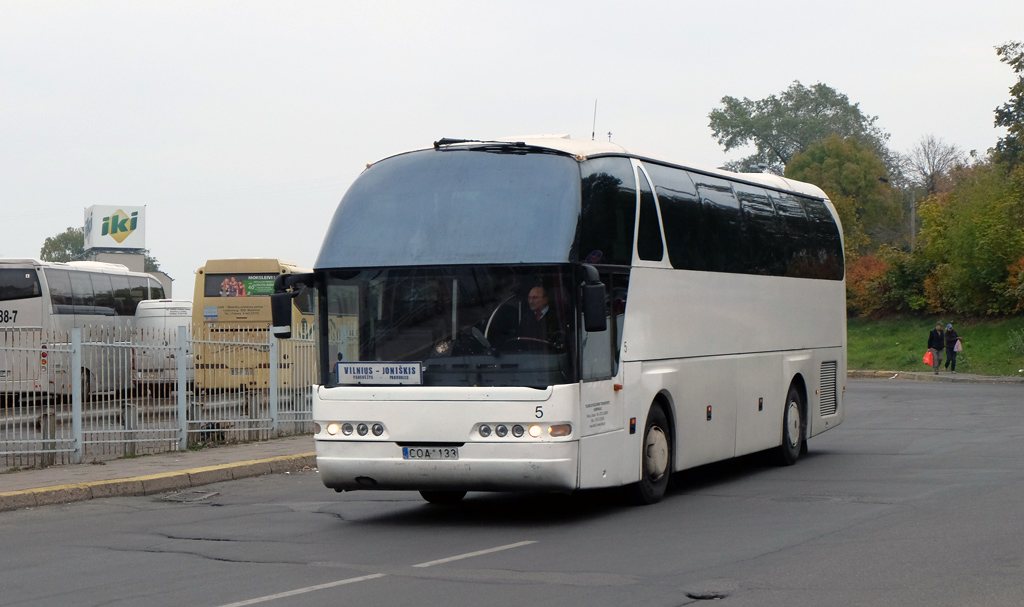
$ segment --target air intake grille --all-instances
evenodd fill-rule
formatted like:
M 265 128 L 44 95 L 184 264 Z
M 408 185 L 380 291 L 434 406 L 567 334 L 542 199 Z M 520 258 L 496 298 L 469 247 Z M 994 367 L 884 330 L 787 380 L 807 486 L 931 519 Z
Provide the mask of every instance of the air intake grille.
M 820 413 L 822 416 L 833 415 L 837 413 L 837 393 L 836 389 L 837 377 L 837 361 L 822 362 L 820 374 Z

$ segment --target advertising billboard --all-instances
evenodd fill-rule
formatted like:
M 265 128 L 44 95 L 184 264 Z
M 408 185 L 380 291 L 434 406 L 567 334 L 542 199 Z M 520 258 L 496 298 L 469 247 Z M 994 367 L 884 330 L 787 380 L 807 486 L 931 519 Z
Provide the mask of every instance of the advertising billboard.
M 121 206 L 95 205 L 85 209 L 85 222 L 84 227 L 85 249 L 145 249 L 145 206 Z

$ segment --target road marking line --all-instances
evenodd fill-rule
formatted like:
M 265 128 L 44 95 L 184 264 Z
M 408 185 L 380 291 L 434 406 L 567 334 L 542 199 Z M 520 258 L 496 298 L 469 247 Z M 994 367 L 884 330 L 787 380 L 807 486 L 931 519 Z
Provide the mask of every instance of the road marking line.
M 302 588 L 266 596 L 223 605 L 220 607 L 241 607 L 288 597 L 343 585 L 385 577 L 387 574 L 379 573 L 353 578 Z
M 241 607 L 298 595 L 353 583 L 385 577 L 389 574 L 379 573 L 301 588 L 284 592 L 227 604 L 219 607 Z M 421 568 L 506 550 L 536 543 L 536 541 L 523 541 L 516 543 L 497 547 L 450 557 L 415 565 L 412 567 Z
M 412 567 L 420 568 L 429 567 L 435 565 L 463 559 L 515 548 L 535 543 L 537 541 L 525 541 L 516 543 L 464 554 L 428 562 L 415 565 Z

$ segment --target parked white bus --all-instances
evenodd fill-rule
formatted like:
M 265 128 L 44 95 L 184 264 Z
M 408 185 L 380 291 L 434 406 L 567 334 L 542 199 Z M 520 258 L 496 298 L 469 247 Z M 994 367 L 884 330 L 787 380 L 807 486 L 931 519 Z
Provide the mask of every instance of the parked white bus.
M 0 361 L 0 394 L 20 395 L 37 394 L 42 395 L 69 394 L 70 369 L 61 368 L 61 361 L 45 351 L 55 340 L 68 339 L 67 334 L 72 328 L 129 328 L 138 303 L 147 299 L 164 297 L 164 290 L 158 281 L 147 274 L 129 271 L 124 265 L 95 262 L 50 263 L 31 259 L 0 259 L 0 345 L 4 346 Z M 82 383 L 86 393 L 105 392 L 127 388 L 131 379 L 124 361 L 111 361 L 111 348 L 102 348 L 83 359 Z
M 846 369 L 845 288 L 841 227 L 832 204 L 818 187 L 764 174 L 736 174 L 634 155 L 613 144 L 552 138 L 514 141 L 441 140 L 428 149 L 391 156 L 368 167 L 345 194 L 332 220 L 312 274 L 279 278 L 276 300 L 286 299 L 299 283 L 317 288 L 319 379 L 313 405 L 318 466 L 323 484 L 337 490 L 416 490 L 435 504 L 460 500 L 467 491 L 561 491 L 626 485 L 638 504 L 660 500 L 672 472 L 768 449 L 784 464 L 794 464 L 810 438 L 842 422 Z M 287 307 L 275 304 L 284 311 L 274 325 L 286 333 Z

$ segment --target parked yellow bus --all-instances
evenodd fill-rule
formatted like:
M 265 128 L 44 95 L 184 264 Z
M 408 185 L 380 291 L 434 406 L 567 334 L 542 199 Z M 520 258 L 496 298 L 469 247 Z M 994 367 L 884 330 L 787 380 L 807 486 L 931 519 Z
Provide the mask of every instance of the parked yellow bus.
M 271 321 L 271 296 L 276 277 L 281 274 L 302 273 L 311 271 L 292 262 L 265 258 L 209 260 L 197 270 L 193 303 L 193 320 L 195 347 L 195 386 L 197 391 L 267 389 L 270 383 L 269 328 Z M 296 329 L 293 339 L 281 342 L 278 376 L 279 387 L 294 387 L 312 373 L 301 367 L 313 364 L 311 339 L 313 335 L 313 299 L 311 291 L 309 296 L 296 297 L 293 304 L 293 325 Z

